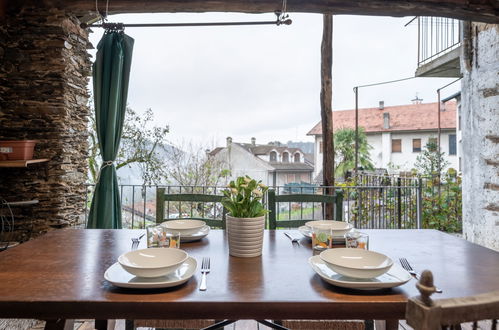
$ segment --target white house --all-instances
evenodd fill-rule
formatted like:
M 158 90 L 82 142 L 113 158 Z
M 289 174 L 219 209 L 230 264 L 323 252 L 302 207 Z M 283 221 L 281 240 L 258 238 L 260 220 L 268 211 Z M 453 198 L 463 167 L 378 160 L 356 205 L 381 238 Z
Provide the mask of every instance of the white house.
M 407 171 L 413 169 L 417 157 L 429 141 L 434 138 L 437 143 L 438 131 L 438 103 L 420 103 L 385 107 L 381 101 L 378 108 L 366 108 L 358 110 L 359 118 L 359 126 L 365 129 L 368 143 L 372 146 L 370 157 L 376 168 L 383 168 L 393 171 Z M 445 157 L 452 168 L 460 170 L 457 153 L 456 134 L 456 104 L 454 100 L 442 104 L 440 114 L 441 139 L 440 144 L 441 151 L 445 153 Z M 322 129 L 320 121 L 306 135 L 315 136 L 314 161 L 315 165 L 314 178 L 322 171 Z M 333 111 L 333 131 L 344 128 L 355 128 L 355 110 Z
M 312 183 L 313 166 L 301 149 L 271 144 L 263 145 L 257 145 L 255 137 L 251 139 L 251 143 L 240 143 L 232 142 L 232 138 L 228 137 L 226 147 L 218 147 L 208 153 L 210 157 L 214 157 L 230 169 L 231 173 L 231 178 L 235 178 L 239 176 L 247 175 L 257 180 L 261 180 L 265 184 L 269 186 L 283 186 L 289 183 Z

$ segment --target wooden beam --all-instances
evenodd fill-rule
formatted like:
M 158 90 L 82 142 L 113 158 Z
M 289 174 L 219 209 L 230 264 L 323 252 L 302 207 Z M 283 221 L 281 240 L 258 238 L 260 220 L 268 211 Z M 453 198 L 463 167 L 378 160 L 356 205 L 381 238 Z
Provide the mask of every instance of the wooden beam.
M 288 0 L 287 7 L 289 12 L 327 13 L 338 15 L 346 14 L 351 15 L 396 16 L 433 16 L 450 17 L 465 20 L 493 23 L 499 23 L 499 11 L 496 1 L 485 0 L 351 0 Z M 109 4 L 109 14 L 126 13 L 180 12 L 231 12 L 260 13 L 273 12 L 280 9 L 281 1 L 271 0 L 111 0 Z M 49 5 L 56 5 L 61 8 L 65 8 L 77 14 L 82 15 L 95 11 L 95 1 L 83 0 L 43 0 Z M 98 4 L 100 12 L 105 12 L 106 0 L 99 0 Z
M 321 91 L 320 95 L 322 135 L 323 139 L 323 186 L 334 186 L 334 146 L 333 133 L 332 110 L 332 22 L 332 14 L 323 14 L 323 31 L 321 47 Z M 334 210 L 332 203 L 327 203 L 325 210 L 325 219 L 333 219 Z M 325 193 L 330 195 L 334 194 L 334 188 L 327 188 Z

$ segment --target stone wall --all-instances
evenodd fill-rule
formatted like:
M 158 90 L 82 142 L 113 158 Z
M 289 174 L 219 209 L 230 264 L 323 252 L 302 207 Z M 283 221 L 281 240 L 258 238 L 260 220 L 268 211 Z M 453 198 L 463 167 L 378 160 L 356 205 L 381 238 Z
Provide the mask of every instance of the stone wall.
M 477 24 L 473 23 L 466 30 L 469 37 L 464 43 L 461 67 L 464 75 L 462 82 L 462 108 L 463 186 L 463 234 L 467 240 L 495 249 L 499 251 L 499 25 Z
M 90 46 L 87 32 L 79 27 L 79 21 L 74 17 L 58 9 L 25 8 L 20 11 L 0 18 L 0 140 L 18 139 L 33 139 L 39 141 L 35 150 L 35 158 L 50 158 L 49 162 L 30 166 L 26 168 L 0 168 L 0 197 L 8 201 L 29 200 L 38 199 L 40 204 L 15 209 L 17 233 L 17 240 L 27 239 L 26 231 L 33 225 L 34 236 L 47 231 L 52 228 L 75 224 L 81 220 L 84 212 L 87 170 L 86 160 L 87 150 L 88 93 L 87 87 L 91 64 L 87 50 Z

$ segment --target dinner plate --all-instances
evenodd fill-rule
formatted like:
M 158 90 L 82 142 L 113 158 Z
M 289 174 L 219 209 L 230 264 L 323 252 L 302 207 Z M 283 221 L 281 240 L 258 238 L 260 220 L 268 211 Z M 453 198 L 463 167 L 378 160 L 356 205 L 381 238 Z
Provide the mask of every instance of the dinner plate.
M 161 288 L 166 288 L 180 285 L 188 281 L 194 274 L 197 268 L 197 262 L 194 258 L 190 257 L 174 272 L 161 277 L 149 278 L 137 277 L 124 270 L 118 262 L 109 267 L 104 274 L 105 279 L 116 287 L 144 289 Z
M 201 229 L 194 233 L 186 235 L 180 235 L 180 241 L 183 242 L 190 242 L 199 240 L 205 237 L 209 234 L 210 228 L 208 225 L 203 226 Z
M 396 263 L 394 263 L 390 270 L 386 273 L 377 277 L 369 279 L 357 279 L 344 276 L 335 272 L 317 255 L 309 258 L 309 263 L 313 270 L 326 282 L 339 287 L 363 290 L 372 290 L 396 287 L 404 284 L 409 281 L 412 277 L 409 273 Z
M 300 226 L 298 229 L 302 235 L 306 237 L 311 239 L 311 230 L 309 227 L 305 226 Z M 344 236 L 333 236 L 333 243 L 340 243 L 345 244 L 345 240 Z

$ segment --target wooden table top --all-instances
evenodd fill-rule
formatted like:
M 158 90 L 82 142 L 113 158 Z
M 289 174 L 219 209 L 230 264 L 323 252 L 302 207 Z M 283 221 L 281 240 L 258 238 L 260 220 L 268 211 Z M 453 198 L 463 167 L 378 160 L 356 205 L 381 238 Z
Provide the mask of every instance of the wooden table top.
M 302 238 L 300 246 L 293 246 L 282 231 L 265 231 L 263 256 L 254 258 L 238 258 L 229 256 L 225 232 L 213 229 L 206 238 L 198 242 L 184 243 L 180 246 L 199 261 L 204 256 L 211 256 L 211 271 L 208 277 L 208 291 L 198 291 L 201 274 L 197 272 L 186 284 L 174 288 L 149 290 L 122 289 L 114 287 L 103 278 L 104 271 L 117 261 L 117 257 L 131 248 L 131 239 L 144 231 L 136 230 L 88 230 L 66 229 L 53 231 L 41 237 L 0 253 L 0 317 L 52 319 L 92 318 L 101 319 L 126 318 L 130 319 L 151 318 L 178 319 L 186 318 L 245 319 L 403 319 L 407 297 L 417 295 L 414 279 L 397 288 L 380 291 L 357 291 L 335 287 L 323 282 L 307 263 L 312 251 L 308 239 Z M 499 289 L 499 253 L 444 233 L 433 230 L 365 230 L 370 236 L 370 249 L 390 256 L 394 261 L 405 256 L 416 270 L 430 269 L 434 274 L 435 282 L 444 292 L 435 298 L 447 298 L 478 294 Z M 141 247 L 146 246 L 143 238 Z M 293 235 L 301 235 L 296 230 Z

